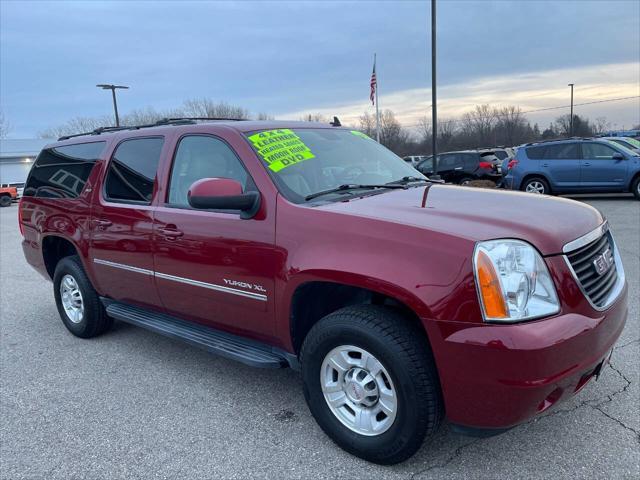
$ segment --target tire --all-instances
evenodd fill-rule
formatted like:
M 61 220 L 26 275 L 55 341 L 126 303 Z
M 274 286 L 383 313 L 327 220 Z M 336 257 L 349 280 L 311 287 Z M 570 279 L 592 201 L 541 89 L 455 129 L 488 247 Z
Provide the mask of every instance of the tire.
M 4 195 L 0 196 L 0 207 L 8 207 L 12 204 L 12 200 L 10 196 L 8 195 Z
M 469 176 L 464 176 L 459 179 L 458 182 L 459 185 L 468 185 L 468 183 L 474 180 L 474 178 Z
M 112 326 L 113 320 L 108 317 L 96 291 L 91 284 L 85 272 L 78 256 L 69 256 L 60 260 L 56 267 L 53 279 L 54 294 L 57 307 L 61 318 L 65 326 L 73 335 L 83 338 L 92 338 L 105 332 Z M 74 293 L 79 291 L 79 302 L 82 311 L 78 317 L 71 312 L 78 312 L 78 293 Z M 61 290 L 66 290 L 65 301 Z M 61 287 L 62 282 L 65 282 L 65 288 Z M 72 308 L 66 309 L 65 305 Z
M 548 183 L 544 178 L 538 177 L 533 177 L 526 180 L 521 186 L 521 190 L 529 193 L 540 194 L 551 194 L 551 190 Z
M 444 412 L 443 403 L 434 360 L 424 332 L 395 310 L 380 306 L 363 305 L 343 308 L 325 317 L 314 326 L 306 337 L 301 350 L 302 373 L 305 398 L 312 414 L 325 433 L 337 444 L 349 453 L 374 463 L 390 465 L 404 461 L 418 451 L 426 436 L 431 436 L 440 425 Z M 352 358 L 350 353 L 345 357 L 343 350 L 340 358 L 349 358 L 348 362 L 360 362 L 368 355 L 375 357 L 366 366 L 379 365 L 370 371 L 381 369 L 374 382 L 379 401 L 368 409 L 372 412 L 367 429 L 375 421 L 379 429 L 375 432 L 370 427 L 366 434 L 353 429 L 358 426 L 340 419 L 341 413 L 334 413 L 323 393 L 323 386 L 335 381 L 335 393 L 327 393 L 347 399 L 347 393 L 371 404 L 375 399 L 365 394 L 372 392 L 371 375 L 363 377 L 366 383 L 358 395 L 352 384 L 361 374 L 359 369 L 352 363 L 340 373 L 327 361 L 340 348 L 356 354 L 360 349 L 361 359 Z M 385 404 L 395 406 L 394 414 L 376 412 Z M 341 406 L 339 412 L 356 413 L 351 407 Z M 395 403 L 388 400 L 395 397 Z
M 631 188 L 632 193 L 633 193 L 637 200 L 640 200 L 640 175 L 633 180 Z

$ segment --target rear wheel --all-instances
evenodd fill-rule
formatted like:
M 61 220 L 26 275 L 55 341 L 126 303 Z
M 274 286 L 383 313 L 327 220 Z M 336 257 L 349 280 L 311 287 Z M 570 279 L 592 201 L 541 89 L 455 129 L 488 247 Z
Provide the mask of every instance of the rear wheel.
M 64 258 L 57 264 L 53 279 L 55 301 L 62 320 L 67 329 L 74 335 L 83 338 L 91 338 L 107 331 L 112 326 L 112 319 L 108 317 L 96 291 L 91 284 L 83 268 L 79 257 L 74 255 Z
M 545 179 L 538 177 L 533 177 L 525 181 L 522 186 L 522 190 L 529 193 L 542 194 L 551 194 L 550 188 L 548 183 Z
M 344 308 L 327 316 L 313 327 L 303 344 L 301 355 L 305 398 L 315 419 L 328 436 L 345 450 L 366 460 L 382 464 L 395 464 L 408 458 L 419 449 L 425 437 L 437 430 L 443 415 L 443 406 L 434 362 L 424 333 L 395 310 L 377 306 L 363 305 Z
M 640 200 L 640 176 L 637 176 L 632 183 L 632 187 L 631 189 L 636 198 L 636 199 Z
M 468 176 L 464 176 L 458 180 L 458 184 L 460 185 L 464 185 L 465 186 L 470 184 L 470 182 L 474 180 L 473 177 Z
M 8 195 L 4 195 L 0 196 L 0 207 L 7 207 L 11 205 L 12 201 L 10 196 Z

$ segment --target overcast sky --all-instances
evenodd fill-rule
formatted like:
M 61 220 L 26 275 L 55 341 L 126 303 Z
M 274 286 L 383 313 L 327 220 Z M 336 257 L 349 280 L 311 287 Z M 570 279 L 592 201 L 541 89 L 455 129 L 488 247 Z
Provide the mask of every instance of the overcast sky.
M 95 116 L 113 113 L 109 93 L 95 88 L 96 83 L 120 83 L 132 87 L 118 95 L 121 112 L 150 106 L 160 110 L 177 106 L 186 98 L 205 97 L 241 105 L 253 112 L 266 112 L 278 118 L 298 118 L 304 113 L 339 114 L 344 121 L 355 121 L 363 111 L 374 112 L 368 100 L 373 52 L 377 52 L 381 108 L 392 108 L 405 125 L 413 125 L 430 110 L 430 7 L 428 1 L 360 2 L 315 1 L 301 2 L 101 2 L 97 1 L 39 2 L 1 0 L 0 5 L 0 102 L 5 116 L 12 124 L 11 137 L 25 138 L 77 116 Z M 518 104 L 525 111 L 569 104 L 568 82 L 576 83 L 575 102 L 580 103 L 640 95 L 640 1 L 438 1 L 438 51 L 439 113 L 454 118 L 477 103 Z M 640 123 L 640 100 L 634 99 L 575 108 L 577 113 L 594 117 L 605 116 L 617 129 Z M 544 125 L 564 111 L 530 113 L 530 120 Z

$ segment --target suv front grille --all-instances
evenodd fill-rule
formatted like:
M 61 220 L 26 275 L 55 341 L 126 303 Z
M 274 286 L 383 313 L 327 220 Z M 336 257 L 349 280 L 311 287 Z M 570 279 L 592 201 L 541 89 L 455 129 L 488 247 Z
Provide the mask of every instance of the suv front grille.
M 610 295 L 617 283 L 619 277 L 614 255 L 615 247 L 611 233 L 607 232 L 599 238 L 584 246 L 566 254 L 568 261 L 583 292 L 593 305 L 601 308 L 606 306 Z M 606 266 L 609 260 L 610 265 Z M 600 272 L 597 270 L 600 265 Z

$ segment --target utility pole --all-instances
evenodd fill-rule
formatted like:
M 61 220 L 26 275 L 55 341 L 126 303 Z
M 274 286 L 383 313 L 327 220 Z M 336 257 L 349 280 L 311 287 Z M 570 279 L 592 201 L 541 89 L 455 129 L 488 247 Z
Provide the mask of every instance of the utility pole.
M 111 90 L 112 94 L 113 103 L 115 116 L 116 127 L 120 126 L 117 104 L 115 89 L 126 89 L 130 88 L 127 86 L 108 84 L 99 84 L 95 87 L 101 88 L 105 90 Z
M 376 58 L 378 54 L 374 53 L 374 74 L 376 75 L 375 82 L 376 80 L 375 89 L 375 95 L 376 117 L 376 141 L 380 144 L 380 120 L 379 113 L 378 90 L 378 77 L 376 71 Z
M 573 99 L 574 85 L 575 84 L 571 83 L 567 85 L 570 86 L 571 90 L 570 117 L 570 124 L 569 137 L 573 137 L 573 125 L 574 121 L 573 108 Z
M 433 177 L 439 180 L 438 169 L 437 144 L 437 104 L 436 81 L 436 0 L 431 0 L 431 49 L 432 53 L 431 57 L 432 69 L 432 136 L 433 168 Z

